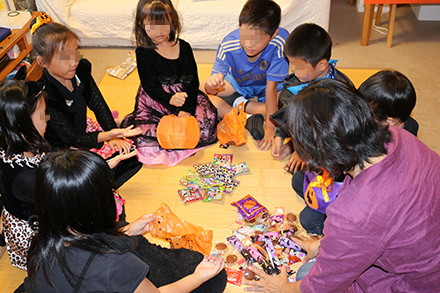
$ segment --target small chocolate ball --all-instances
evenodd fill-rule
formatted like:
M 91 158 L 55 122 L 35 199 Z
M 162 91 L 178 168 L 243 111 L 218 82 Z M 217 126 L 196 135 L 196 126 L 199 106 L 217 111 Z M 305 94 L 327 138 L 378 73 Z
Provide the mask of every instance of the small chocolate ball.
M 226 263 L 230 265 L 233 264 L 235 264 L 237 262 L 238 258 L 236 255 L 231 255 L 233 254 L 229 255 L 226 258 Z
M 255 273 L 251 271 L 246 269 L 246 270 L 243 271 L 243 276 L 248 280 L 253 280 L 255 276 Z
M 227 245 L 225 243 L 219 242 L 221 243 L 217 243 L 215 246 L 216 249 L 220 251 L 223 251 L 227 249 Z
M 291 222 L 295 222 L 297 220 L 297 216 L 296 215 L 292 213 L 288 213 L 286 217 L 287 219 L 287 221 Z

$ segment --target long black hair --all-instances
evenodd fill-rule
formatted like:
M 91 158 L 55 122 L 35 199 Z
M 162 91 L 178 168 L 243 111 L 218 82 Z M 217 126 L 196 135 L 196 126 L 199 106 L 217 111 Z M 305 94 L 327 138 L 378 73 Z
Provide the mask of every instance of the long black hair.
M 101 242 L 99 234 L 104 233 L 118 235 L 122 234 L 115 229 L 116 209 L 112 188 L 112 173 L 106 162 L 98 155 L 89 151 L 75 150 L 63 150 L 51 153 L 43 160 L 36 174 L 36 205 L 39 222 L 39 230 L 31 245 L 28 256 L 28 272 L 31 282 L 35 281 L 37 270 L 42 269 L 47 280 L 51 284 L 47 274 L 53 263 L 58 262 L 67 279 L 73 284 L 75 279 L 65 260 L 65 249 L 67 245 L 102 254 L 116 251 Z
M 381 125 L 374 119 L 374 115 L 370 106 L 355 88 L 342 82 L 330 79 L 324 79 L 315 82 L 299 92 L 289 105 L 286 113 L 289 127 L 296 152 L 311 170 L 319 171 L 319 166 L 331 173 L 334 177 L 339 175 L 344 171 L 349 171 L 358 166 L 362 170 L 370 159 L 387 153 L 385 146 L 391 139 L 391 134 L 387 127 Z
M 48 143 L 39 133 L 33 124 L 31 116 L 35 110 L 39 101 L 46 99 L 46 95 L 43 90 L 44 84 L 37 82 L 24 82 L 12 79 L 0 81 L 0 146 L 5 152 L 6 157 L 16 154 L 21 154 L 28 151 L 34 154 L 41 152 L 45 152 L 49 151 L 50 147 Z

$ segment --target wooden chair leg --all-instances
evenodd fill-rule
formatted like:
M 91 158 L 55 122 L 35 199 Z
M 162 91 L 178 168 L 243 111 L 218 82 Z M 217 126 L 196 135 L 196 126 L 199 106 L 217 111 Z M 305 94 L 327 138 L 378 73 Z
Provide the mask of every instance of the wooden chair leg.
M 367 46 L 369 43 L 371 33 L 373 16 L 374 16 L 374 4 L 365 4 L 365 8 L 364 12 L 363 23 L 362 33 L 361 40 L 361 46 Z
M 390 7 L 389 25 L 388 29 L 387 40 L 387 48 L 391 48 L 393 35 L 394 26 L 396 13 L 397 4 L 391 4 Z
M 356 4 L 356 0 L 349 0 L 349 5 L 355 5 Z
M 379 26 L 380 25 L 381 17 L 383 6 L 383 4 L 378 4 L 377 9 L 375 21 L 374 25 Z

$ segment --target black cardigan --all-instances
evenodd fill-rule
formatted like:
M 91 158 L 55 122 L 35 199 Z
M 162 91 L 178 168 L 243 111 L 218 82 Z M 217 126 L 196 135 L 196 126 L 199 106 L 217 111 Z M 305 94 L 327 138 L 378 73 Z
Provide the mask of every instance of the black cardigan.
M 101 148 L 104 143 L 97 143 L 98 131 L 87 133 L 85 131 L 85 121 L 78 121 L 78 116 L 80 111 L 86 111 L 86 107 L 93 111 L 96 117 L 98 122 L 105 132 L 117 127 L 111 112 L 102 95 L 91 74 L 91 63 L 85 59 L 81 59 L 76 70 L 76 75 L 80 81 L 79 86 L 75 76 L 72 80 L 75 90 L 71 93 L 45 70 L 43 75 L 40 81 L 45 82 L 46 86 L 45 91 L 48 97 L 46 113 L 50 116 L 46 130 L 45 137 L 54 149 L 60 149 L 72 147 L 81 148 Z M 67 103 L 75 95 L 79 95 L 83 97 L 83 102 L 74 100 L 69 106 Z M 74 120 L 77 116 L 77 121 Z

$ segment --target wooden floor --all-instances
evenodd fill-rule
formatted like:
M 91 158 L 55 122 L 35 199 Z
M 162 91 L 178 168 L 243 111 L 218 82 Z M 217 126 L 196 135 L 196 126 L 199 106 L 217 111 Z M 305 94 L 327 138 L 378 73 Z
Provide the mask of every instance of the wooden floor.
M 256 144 L 248 133 L 248 142 L 245 146 L 221 149 L 217 143 L 184 160 L 175 167 L 167 167 L 162 165 L 150 167 L 145 166 L 129 181 L 119 189 L 120 194 L 127 200 L 126 205 L 127 216 L 129 221 L 133 220 L 145 213 L 152 213 L 159 207 L 162 202 L 166 202 L 173 212 L 182 219 L 214 231 L 214 241 L 224 241 L 232 233 L 226 226 L 237 218 L 237 209 L 229 204 L 250 194 L 271 211 L 278 207 L 283 207 L 297 214 L 304 208 L 304 201 L 296 195 L 290 186 L 291 175 L 284 172 L 282 166 L 287 160 L 281 161 L 272 158 L 269 151 L 257 151 Z M 231 194 L 227 194 L 222 201 L 205 203 L 199 202 L 183 205 L 177 193 L 178 189 L 182 188 L 179 181 L 187 169 L 192 169 L 193 165 L 201 163 L 212 162 L 215 153 L 228 154 L 233 154 L 233 163 L 246 162 L 251 171 L 237 176 L 240 184 Z M 134 100 L 139 84 L 138 72 L 133 72 L 124 80 L 119 80 L 108 75 L 105 76 L 100 84 L 100 89 L 111 109 L 119 111 L 121 117 L 133 110 Z M 6 253 L 0 260 L 0 292 L 13 292 L 23 281 L 26 273 L 11 266 Z M 348 75 L 357 86 L 377 70 L 342 69 Z M 206 79 L 209 75 L 212 64 L 199 64 L 199 71 L 200 80 Z M 228 284 L 226 292 L 243 292 L 243 288 Z M 149 234 L 145 236 L 154 242 L 168 246 L 166 242 L 151 238 Z

